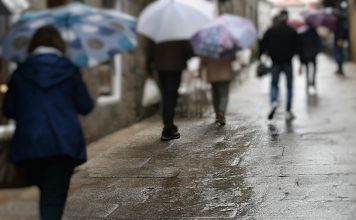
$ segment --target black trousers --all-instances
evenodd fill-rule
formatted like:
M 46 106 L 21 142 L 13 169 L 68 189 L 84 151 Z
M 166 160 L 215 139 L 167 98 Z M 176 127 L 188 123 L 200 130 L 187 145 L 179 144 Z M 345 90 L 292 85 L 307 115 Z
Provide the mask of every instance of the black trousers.
M 39 159 L 35 159 L 29 160 L 21 164 L 25 169 L 28 176 L 31 182 L 39 188 L 40 192 L 40 215 L 42 220 L 60 220 L 62 217 L 67 197 L 71 177 L 73 173 L 75 166 L 75 161 L 68 157 L 52 157 L 54 158 Z
M 178 90 L 181 82 L 181 78 L 182 72 L 180 71 L 159 71 L 158 73 L 161 84 L 163 103 L 162 115 L 164 127 L 164 132 L 168 132 L 166 133 L 172 132 L 173 124 L 174 124 L 175 108 L 177 104 L 178 96 Z

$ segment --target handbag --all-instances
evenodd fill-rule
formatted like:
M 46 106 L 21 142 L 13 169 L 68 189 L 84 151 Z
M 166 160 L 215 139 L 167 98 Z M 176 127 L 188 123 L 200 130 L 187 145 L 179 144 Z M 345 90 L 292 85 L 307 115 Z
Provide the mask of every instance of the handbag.
M 271 68 L 266 66 L 267 65 L 262 62 L 260 62 L 257 67 L 256 73 L 257 75 L 257 77 L 263 77 L 263 76 L 268 74 L 269 72 L 270 74 Z
M 144 85 L 142 101 L 142 105 L 145 107 L 152 105 L 158 104 L 161 100 L 161 96 L 159 88 L 157 84 L 153 79 L 149 78 L 147 78 Z
M 5 143 L 0 141 L 0 189 L 3 188 L 20 188 L 30 186 L 32 185 L 26 175 L 26 174 L 25 170 L 21 167 L 11 163 L 8 159 L 8 150 L 9 144 L 10 143 L 6 142 Z

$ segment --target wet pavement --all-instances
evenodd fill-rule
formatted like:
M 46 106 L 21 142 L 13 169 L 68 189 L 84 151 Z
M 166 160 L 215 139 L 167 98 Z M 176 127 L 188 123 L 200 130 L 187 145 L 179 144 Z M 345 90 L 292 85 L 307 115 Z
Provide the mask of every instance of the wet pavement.
M 212 114 L 200 119 L 179 119 L 177 123 L 182 135 L 181 139 L 169 142 L 160 142 L 161 122 L 157 115 L 131 127 L 120 131 L 91 144 L 89 162 L 79 168 L 73 179 L 64 219 L 72 220 L 85 219 L 245 219 L 356 219 L 356 106 L 356 65 L 347 65 L 346 76 L 339 76 L 332 73 L 335 67 L 331 59 L 324 56 L 319 56 L 318 96 L 308 96 L 305 90 L 305 75 L 299 76 L 295 74 L 295 92 L 294 111 L 297 117 L 292 123 L 286 123 L 283 108 L 285 92 L 283 77 L 280 85 L 282 101 L 274 119 L 270 123 L 267 119 L 268 110 L 269 78 L 259 79 L 255 78 L 254 73 L 242 73 L 242 84 L 236 84 L 233 89 L 225 128 L 214 125 Z M 0 220 L 37 219 L 37 193 L 35 189 L 17 191 L 0 191 Z

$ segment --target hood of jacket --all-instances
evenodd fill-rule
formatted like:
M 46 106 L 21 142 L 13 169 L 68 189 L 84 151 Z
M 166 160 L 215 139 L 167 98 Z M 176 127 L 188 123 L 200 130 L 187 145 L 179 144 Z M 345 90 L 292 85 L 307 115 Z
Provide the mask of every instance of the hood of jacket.
M 64 81 L 70 77 L 78 71 L 78 68 L 73 64 L 66 58 L 54 53 L 44 53 L 42 54 L 35 54 L 28 58 L 24 63 L 20 64 L 16 72 L 24 78 L 32 82 L 38 86 L 42 88 L 49 88 L 54 86 Z

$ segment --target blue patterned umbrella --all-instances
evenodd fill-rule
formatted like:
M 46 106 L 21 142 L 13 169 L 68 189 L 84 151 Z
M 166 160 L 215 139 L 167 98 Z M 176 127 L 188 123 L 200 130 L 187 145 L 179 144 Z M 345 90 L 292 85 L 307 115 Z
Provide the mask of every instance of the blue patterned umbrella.
M 35 31 L 39 28 L 47 25 L 51 25 L 59 29 L 63 38 L 67 43 L 67 57 L 79 67 L 92 67 L 108 60 L 115 54 L 125 52 L 134 48 L 137 46 L 136 33 L 136 19 L 128 15 L 112 10 L 101 10 L 93 8 L 81 3 L 76 2 L 51 10 L 34 11 L 26 13 L 20 17 L 19 21 L 15 23 L 9 32 L 3 38 L 1 44 L 1 55 L 6 59 L 17 62 L 23 62 L 28 55 L 27 50 L 28 44 Z

